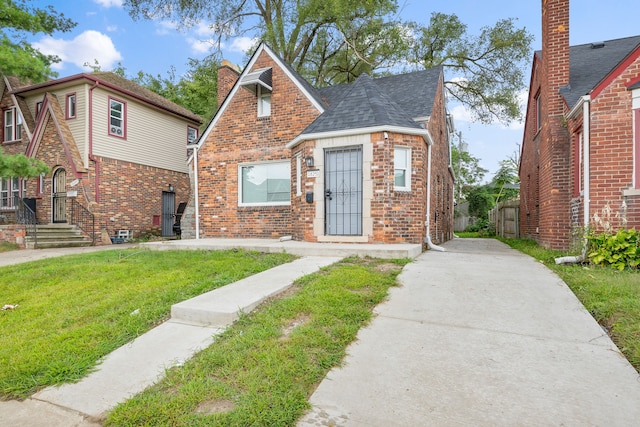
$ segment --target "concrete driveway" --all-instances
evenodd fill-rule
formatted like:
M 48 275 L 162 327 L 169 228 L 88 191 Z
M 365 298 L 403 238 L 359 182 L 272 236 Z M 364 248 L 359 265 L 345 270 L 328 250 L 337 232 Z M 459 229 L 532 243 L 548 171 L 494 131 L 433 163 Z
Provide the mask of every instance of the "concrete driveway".
M 426 252 L 405 268 L 400 276 L 402 286 L 392 290 L 389 300 L 376 308 L 377 316 L 369 326 L 361 330 L 356 341 L 349 348 L 344 367 L 332 370 L 311 397 L 312 410 L 297 426 L 640 426 L 640 377 L 592 317 L 560 279 L 540 263 L 493 239 L 457 239 L 443 245 L 448 252 Z

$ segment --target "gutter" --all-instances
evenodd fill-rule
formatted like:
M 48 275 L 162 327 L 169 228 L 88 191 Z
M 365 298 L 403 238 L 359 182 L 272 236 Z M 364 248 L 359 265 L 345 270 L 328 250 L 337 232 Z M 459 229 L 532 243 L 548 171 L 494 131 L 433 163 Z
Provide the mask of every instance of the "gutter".
M 95 80 L 94 84 L 89 90 L 89 127 L 88 131 L 89 135 L 88 139 L 89 149 L 88 156 L 89 160 L 94 162 L 95 166 L 95 201 L 97 204 L 100 200 L 100 191 L 99 193 L 100 183 L 99 162 L 93 155 L 93 90 L 100 85 L 100 81 Z

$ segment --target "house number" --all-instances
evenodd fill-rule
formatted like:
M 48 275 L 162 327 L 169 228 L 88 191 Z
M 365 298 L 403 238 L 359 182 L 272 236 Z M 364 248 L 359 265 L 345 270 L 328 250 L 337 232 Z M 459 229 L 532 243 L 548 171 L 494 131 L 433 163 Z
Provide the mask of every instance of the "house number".
M 307 173 L 307 177 L 310 178 L 318 178 L 319 176 L 319 170 L 308 170 Z

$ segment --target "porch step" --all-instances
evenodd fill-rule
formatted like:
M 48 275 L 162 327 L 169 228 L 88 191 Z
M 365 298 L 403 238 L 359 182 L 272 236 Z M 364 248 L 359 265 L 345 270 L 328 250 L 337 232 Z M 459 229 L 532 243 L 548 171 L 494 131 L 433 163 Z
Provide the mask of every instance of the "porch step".
M 76 225 L 62 224 L 42 224 L 37 226 L 37 249 L 53 248 L 76 247 L 82 247 L 91 246 L 92 242 L 90 238 L 82 234 L 82 232 Z M 34 239 L 28 236 L 25 239 L 26 248 L 33 249 L 35 245 Z

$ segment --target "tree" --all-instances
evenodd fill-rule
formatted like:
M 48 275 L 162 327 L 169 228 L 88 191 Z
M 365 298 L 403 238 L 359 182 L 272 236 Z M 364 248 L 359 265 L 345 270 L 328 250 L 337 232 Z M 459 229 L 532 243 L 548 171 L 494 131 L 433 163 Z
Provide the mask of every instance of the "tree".
M 23 154 L 5 155 L 0 147 L 0 178 L 33 178 L 49 171 L 49 167 L 40 160 L 33 158 L 29 158 Z
M 519 196 L 519 190 L 516 185 L 520 182 L 518 173 L 519 165 L 519 149 L 506 159 L 499 162 L 500 167 L 494 176 L 492 182 L 496 192 L 496 203 L 503 200 L 507 200 L 515 198 Z
M 52 64 L 60 61 L 59 57 L 52 55 L 46 55 L 33 48 L 26 40 L 25 35 L 41 33 L 51 35 L 57 31 L 66 32 L 71 30 L 76 24 L 54 10 L 53 6 L 49 6 L 43 9 L 34 8 L 27 5 L 26 0 L 1 0 L 0 5 L 0 74 L 16 77 L 33 82 L 41 82 L 52 76 L 57 75 L 49 68 Z
M 479 185 L 484 177 L 488 170 L 481 167 L 479 164 L 480 159 L 473 156 L 466 150 L 462 150 L 458 147 L 454 145 L 452 148 L 452 166 L 455 178 L 455 197 L 456 205 L 462 200 L 468 200 L 468 195 L 471 190 Z
M 442 64 L 452 78 L 447 81 L 447 87 L 454 98 L 468 106 L 478 120 L 489 122 L 495 119 L 505 122 L 521 117 L 517 99 L 518 91 L 525 87 L 524 74 L 521 67 L 529 57 L 532 36 L 524 29 L 516 29 L 513 19 L 500 20 L 492 27 L 484 27 L 478 37 L 470 36 L 456 15 L 433 13 L 429 25 L 425 27 L 413 22 L 399 22 L 394 15 L 398 9 L 397 0 L 370 0 L 355 2 L 344 0 L 308 0 L 303 2 L 290 0 L 224 0 L 213 2 L 206 0 L 126 0 L 125 5 L 133 18 L 169 18 L 182 25 L 189 26 L 201 21 L 209 22 L 219 36 L 218 42 L 245 34 L 259 37 L 306 79 L 317 86 L 349 82 L 364 72 L 371 74 L 395 72 L 406 63 L 419 67 L 431 68 Z

